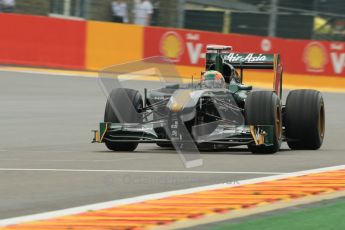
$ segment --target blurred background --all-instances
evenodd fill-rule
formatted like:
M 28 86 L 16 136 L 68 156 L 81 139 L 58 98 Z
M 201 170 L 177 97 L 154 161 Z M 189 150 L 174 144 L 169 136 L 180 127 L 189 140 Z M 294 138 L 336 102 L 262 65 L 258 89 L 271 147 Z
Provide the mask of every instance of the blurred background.
M 117 1 L 107 0 L 0 0 L 1 5 L 0 12 L 11 12 L 21 14 L 41 15 L 45 16 L 104 21 L 111 21 L 120 22 L 117 13 L 126 17 L 121 22 L 133 24 L 141 24 L 155 26 L 183 28 L 226 33 L 235 33 L 286 38 L 309 39 L 341 41 L 345 41 L 345 1 L 341 0 L 175 0 L 171 1 L 165 0 L 146 0 L 142 2 L 138 0 L 122 0 Z M 138 22 L 138 17 L 143 14 L 143 8 L 151 19 L 142 23 Z M 139 6 L 145 2 L 143 6 Z
M 204 69 L 206 46 L 210 44 L 220 44 L 233 46 L 235 52 L 277 53 L 281 55 L 285 73 L 292 74 L 334 76 L 345 76 L 345 0 L 9 0 L 8 0 L 0 0 L 0 64 L 26 66 L 98 71 L 109 66 L 157 56 L 163 56 L 171 60 L 179 69 L 179 75 L 192 76 Z

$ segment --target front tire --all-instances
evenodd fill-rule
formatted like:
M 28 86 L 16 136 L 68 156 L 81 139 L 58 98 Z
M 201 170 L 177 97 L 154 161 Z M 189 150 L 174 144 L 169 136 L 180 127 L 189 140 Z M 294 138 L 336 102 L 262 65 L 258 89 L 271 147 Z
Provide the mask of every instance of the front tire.
M 282 135 L 282 114 L 281 103 L 279 98 L 274 92 L 266 91 L 254 91 L 249 94 L 245 102 L 245 112 L 247 124 L 256 126 L 259 125 L 270 125 L 274 127 L 273 138 L 273 145 L 269 146 L 261 145 L 256 145 L 252 143 L 248 145 L 250 151 L 255 154 L 271 154 L 279 151 L 281 145 Z
M 287 142 L 288 146 L 292 149 L 298 149 L 315 150 L 320 148 L 323 142 L 325 131 L 325 114 L 324 103 L 322 95 L 319 91 L 311 90 L 292 90 L 288 95 L 286 103 L 285 114 L 285 122 Z
M 156 145 L 162 148 L 173 148 L 173 147 L 172 143 L 156 143 Z
M 117 123 L 139 123 L 143 120 L 140 114 L 141 110 L 143 106 L 143 101 L 141 96 L 139 92 L 135 90 L 131 89 L 121 88 L 116 89 L 112 90 L 108 98 L 105 110 L 104 118 L 104 122 Z M 105 144 L 108 149 L 114 151 L 134 151 L 137 147 L 139 143 L 114 142 L 109 141 L 105 139 Z

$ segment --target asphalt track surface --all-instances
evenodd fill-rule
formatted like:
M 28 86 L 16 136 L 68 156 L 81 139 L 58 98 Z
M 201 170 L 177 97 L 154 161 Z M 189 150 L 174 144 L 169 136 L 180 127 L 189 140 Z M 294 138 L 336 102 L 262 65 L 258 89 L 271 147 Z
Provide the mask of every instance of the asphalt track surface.
M 345 164 L 345 118 L 345 94 L 323 93 L 326 109 L 326 136 L 322 148 L 318 151 L 290 151 L 284 143 L 281 152 L 273 155 L 252 155 L 244 148 L 236 148 L 221 152 L 202 152 L 203 166 L 191 169 L 186 169 L 175 151 L 167 149 L 162 149 L 153 144 L 141 145 L 134 153 L 108 151 L 103 144 L 91 144 L 92 134 L 90 130 L 97 129 L 98 122 L 102 120 L 106 99 L 96 78 L 45 75 L 2 71 L 0 77 L 0 219 L 32 214 L 148 194 L 220 183 L 235 183 L 239 180 L 266 176 L 275 173 L 284 173 Z M 46 169 L 46 171 L 37 171 L 37 169 Z

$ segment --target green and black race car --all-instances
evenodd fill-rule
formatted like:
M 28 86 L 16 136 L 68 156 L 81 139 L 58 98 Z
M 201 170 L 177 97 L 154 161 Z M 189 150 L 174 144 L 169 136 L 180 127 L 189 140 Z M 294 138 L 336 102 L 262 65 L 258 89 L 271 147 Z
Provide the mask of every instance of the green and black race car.
M 225 149 L 231 146 L 247 146 L 252 153 L 274 153 L 279 151 L 282 141 L 286 141 L 290 149 L 308 149 L 315 150 L 321 147 L 325 132 L 325 115 L 323 98 L 320 92 L 313 90 L 294 90 L 289 92 L 284 106 L 281 100 L 282 96 L 282 67 L 279 54 L 232 53 L 230 46 L 208 45 L 206 56 L 206 67 L 200 82 L 196 84 L 168 84 L 161 88 L 144 91 L 143 95 L 137 90 L 119 87 L 113 89 L 109 94 L 105 110 L 104 121 L 100 123 L 99 130 L 95 131 L 94 142 L 105 143 L 108 149 L 116 151 L 134 151 L 140 143 L 155 143 L 161 147 L 188 148 L 192 145 L 201 148 L 212 150 L 221 148 Z M 243 74 L 245 69 L 266 69 L 273 70 L 274 75 L 273 90 L 253 90 L 251 86 L 242 84 L 244 78 Z

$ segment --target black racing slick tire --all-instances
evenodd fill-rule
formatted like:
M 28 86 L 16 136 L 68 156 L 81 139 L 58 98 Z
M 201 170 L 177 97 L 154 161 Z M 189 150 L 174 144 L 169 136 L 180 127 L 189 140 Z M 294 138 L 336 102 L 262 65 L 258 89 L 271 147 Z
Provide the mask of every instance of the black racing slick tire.
M 255 145 L 255 143 L 251 143 L 247 146 L 251 152 L 255 154 L 269 154 L 276 153 L 280 148 L 282 140 L 282 112 L 281 103 L 279 98 L 274 92 L 268 91 L 254 91 L 250 93 L 246 99 L 245 104 L 245 113 L 246 121 L 248 125 L 271 125 L 274 127 L 273 138 L 273 145 L 268 146 L 262 145 Z
M 157 146 L 164 148 L 173 148 L 173 147 L 172 143 L 157 143 L 156 142 Z
M 324 137 L 325 133 L 325 110 L 324 103 L 322 95 L 319 91 L 311 90 L 292 90 L 288 95 L 286 103 L 285 114 L 285 126 L 287 142 L 288 146 L 292 149 L 296 149 L 315 150 L 320 148 L 323 142 Z
M 131 89 L 123 88 L 118 88 L 111 91 L 106 104 L 104 118 L 104 122 L 119 123 L 140 123 L 143 119 L 140 113 L 143 106 L 143 101 L 141 96 L 139 92 L 135 90 Z M 137 147 L 139 143 L 114 142 L 109 141 L 105 139 L 105 144 L 108 149 L 114 151 L 134 151 Z

